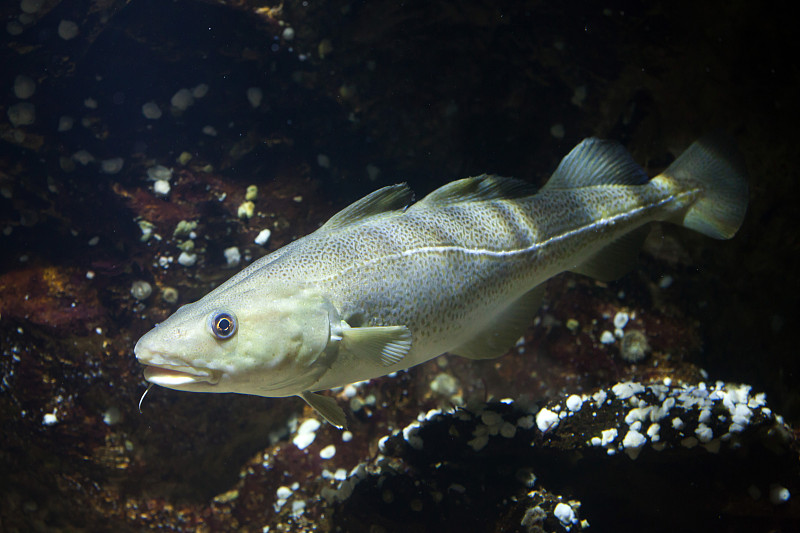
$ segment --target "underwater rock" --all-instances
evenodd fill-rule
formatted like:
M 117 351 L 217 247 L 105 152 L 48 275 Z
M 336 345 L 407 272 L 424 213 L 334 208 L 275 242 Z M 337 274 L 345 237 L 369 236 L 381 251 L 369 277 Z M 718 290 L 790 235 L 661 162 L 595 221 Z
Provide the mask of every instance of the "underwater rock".
M 725 524 L 736 524 L 740 515 L 728 506 L 730 501 L 744 501 L 751 512 L 773 514 L 773 523 L 780 524 L 788 509 L 777 509 L 768 498 L 752 499 L 751 492 L 767 494 L 770 486 L 780 486 L 788 495 L 798 490 L 796 451 L 798 444 L 790 429 L 766 406 L 764 394 L 752 394 L 749 386 L 720 383 L 688 385 L 622 383 L 584 396 L 581 408 L 571 395 L 537 410 L 506 401 L 444 413 L 437 410 L 422 414 L 415 423 L 381 440 L 380 455 L 364 464 L 363 473 L 353 487 L 349 477 L 337 485 L 334 525 L 349 531 L 368 531 L 371 523 L 379 523 L 388 531 L 397 531 L 402 523 L 419 530 L 528 531 L 533 522 L 543 531 L 579 531 L 589 526 L 598 531 L 631 530 L 634 523 L 649 524 L 647 531 L 726 529 Z M 557 413 L 560 422 L 541 432 L 533 423 L 536 414 L 544 410 Z M 697 430 L 707 423 L 714 437 L 698 440 Z M 634 432 L 644 440 L 616 438 Z M 619 477 L 625 478 L 625 484 L 606 482 Z M 678 419 L 686 421 L 678 428 L 669 422 Z M 671 508 L 683 509 L 678 515 L 664 511 Z M 600 434 L 611 433 L 615 437 L 601 440 Z M 652 431 L 661 421 L 663 428 Z

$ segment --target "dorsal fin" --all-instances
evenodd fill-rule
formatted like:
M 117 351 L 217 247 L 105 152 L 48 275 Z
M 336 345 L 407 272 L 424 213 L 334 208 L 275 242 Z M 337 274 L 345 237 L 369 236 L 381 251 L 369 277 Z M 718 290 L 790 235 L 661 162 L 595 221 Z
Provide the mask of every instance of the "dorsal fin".
M 335 230 L 360 221 L 371 216 L 407 207 L 413 200 L 413 193 L 405 183 L 383 187 L 371 193 L 340 211 L 327 221 L 320 229 L 325 230 Z
M 594 138 L 588 138 L 579 143 L 568 155 L 564 157 L 544 188 L 551 189 L 567 189 L 601 185 L 641 185 L 646 183 L 650 180 L 645 172 L 633 159 L 624 147 L 615 142 L 602 140 Z
M 520 180 L 492 175 L 483 174 L 478 176 L 458 180 L 447 184 L 433 191 L 422 199 L 418 204 L 429 205 L 433 204 L 446 205 L 463 202 L 498 199 L 515 198 L 536 194 L 536 189 L 530 184 Z

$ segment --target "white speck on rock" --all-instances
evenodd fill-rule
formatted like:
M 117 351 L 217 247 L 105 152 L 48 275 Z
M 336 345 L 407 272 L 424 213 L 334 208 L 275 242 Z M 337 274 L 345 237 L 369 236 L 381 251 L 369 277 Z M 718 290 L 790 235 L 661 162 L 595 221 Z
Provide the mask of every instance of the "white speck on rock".
M 271 230 L 265 229 L 260 231 L 256 237 L 254 242 L 259 245 L 264 246 L 267 244 L 271 236 Z
M 604 404 L 607 399 L 607 395 L 606 391 L 601 389 L 596 392 L 591 396 L 594 402 L 596 407 L 599 408 Z
M 623 311 L 619 311 L 621 312 L 617 312 L 613 320 L 615 328 L 620 329 L 624 329 L 628 322 L 630 317 L 627 313 Z
M 197 254 L 192 253 L 188 253 L 184 251 L 178 256 L 178 263 L 186 267 L 190 267 L 196 264 L 197 260 Z
M 747 426 L 752 416 L 752 411 L 747 407 L 746 403 L 738 403 L 731 412 L 733 422 L 742 426 Z
M 618 399 L 623 400 L 629 399 L 629 398 L 638 393 L 646 391 L 642 384 L 631 382 L 616 383 L 612 388 L 612 392 L 616 395 Z
M 631 459 L 635 459 L 637 458 L 642 447 L 647 441 L 646 437 L 637 431 L 630 429 L 627 433 L 622 442 L 623 446 Z
M 702 423 L 700 423 L 696 429 L 695 433 L 699 441 L 705 443 L 710 442 L 713 438 L 713 432 L 711 428 Z
M 171 188 L 169 182 L 163 179 L 159 179 L 154 182 L 153 187 L 154 193 L 161 196 L 165 196 L 169 194 Z
M 241 260 L 241 255 L 238 247 L 234 247 L 225 248 L 224 254 L 228 267 L 234 267 L 238 266 Z
M 557 426 L 559 421 L 558 414 L 546 408 L 543 408 L 537 413 L 536 418 L 536 424 L 540 431 L 545 432 Z
M 583 404 L 583 399 L 578 395 L 573 394 L 568 397 L 566 401 L 566 405 L 569 410 L 573 412 L 576 412 L 580 410 Z
M 644 406 L 635 408 L 628 412 L 625 418 L 625 422 L 630 426 L 636 422 L 641 422 L 646 420 L 650 414 L 653 406 Z
M 157 166 L 149 167 L 146 172 L 148 179 L 153 180 L 161 180 L 168 181 L 172 178 L 173 170 L 162 165 L 155 165 Z
M 335 445 L 331 444 L 322 449 L 319 453 L 320 458 L 325 460 L 330 459 L 334 457 L 336 453 L 336 449 Z
M 296 500 L 292 502 L 292 516 L 297 517 L 303 514 L 306 506 L 305 502 L 301 500 Z
M 420 426 L 417 422 L 413 422 L 408 426 L 404 428 L 402 432 L 405 440 L 416 450 L 421 450 L 423 447 L 423 441 L 421 437 L 419 437 L 418 433 Z
M 297 431 L 297 433 L 292 442 L 300 449 L 304 449 L 312 443 L 315 439 L 317 430 L 322 424 L 316 419 L 306 419 L 300 426 Z
M 554 508 L 554 515 L 564 526 L 568 526 L 577 522 L 577 518 L 576 517 L 573 509 L 568 505 L 560 501 Z
M 601 431 L 601 437 L 600 446 L 608 446 L 618 437 L 618 431 L 615 427 L 610 429 Z

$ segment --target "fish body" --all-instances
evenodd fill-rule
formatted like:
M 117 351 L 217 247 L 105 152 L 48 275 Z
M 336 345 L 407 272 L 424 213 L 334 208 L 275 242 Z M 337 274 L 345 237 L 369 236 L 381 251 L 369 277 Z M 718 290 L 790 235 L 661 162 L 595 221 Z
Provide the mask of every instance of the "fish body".
M 344 414 L 331 398 L 313 393 L 409 368 L 447 352 L 477 359 L 502 356 L 525 331 L 540 303 L 544 281 L 566 270 L 612 280 L 628 270 L 652 221 L 673 221 L 715 238 L 731 238 L 743 221 L 748 195 L 745 172 L 733 148 L 719 139 L 705 138 L 696 142 L 664 172 L 651 180 L 620 145 L 594 139 L 584 140 L 564 159 L 546 185 L 538 193 L 523 181 L 486 175 L 450 182 L 412 205 L 412 192 L 404 185 L 386 186 L 336 214 L 323 227 L 255 262 L 197 302 L 184 306 L 138 341 L 134 354 L 145 367 L 145 378 L 152 383 L 179 390 L 199 392 L 232 392 L 273 397 L 300 395 L 334 425 L 344 426 Z

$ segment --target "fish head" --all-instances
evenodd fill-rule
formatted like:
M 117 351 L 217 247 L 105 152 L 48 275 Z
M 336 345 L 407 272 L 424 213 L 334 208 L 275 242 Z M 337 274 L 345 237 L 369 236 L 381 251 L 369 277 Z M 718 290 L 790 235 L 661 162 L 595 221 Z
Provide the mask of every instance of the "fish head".
M 318 292 L 298 287 L 244 287 L 238 290 L 235 286 L 212 292 L 199 301 L 182 307 L 139 339 L 134 349 L 138 361 L 145 365 L 144 376 L 148 382 L 172 389 L 195 392 L 231 392 L 264 396 L 284 396 L 298 394 L 308 389 L 330 365 L 331 326 L 341 322 L 334 308 Z

